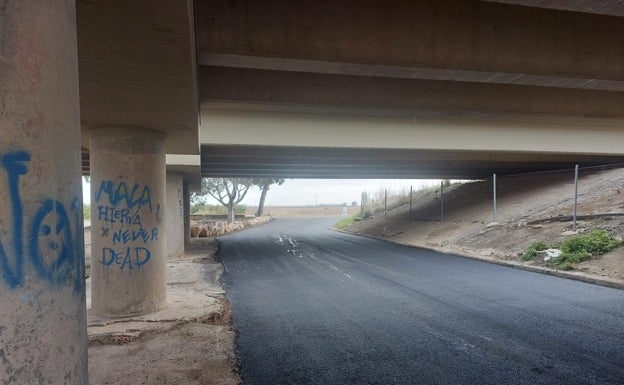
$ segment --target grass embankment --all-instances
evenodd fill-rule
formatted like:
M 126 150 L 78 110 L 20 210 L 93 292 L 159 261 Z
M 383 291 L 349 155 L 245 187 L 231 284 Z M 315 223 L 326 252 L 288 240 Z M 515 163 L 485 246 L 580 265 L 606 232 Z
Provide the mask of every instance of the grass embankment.
M 333 227 L 337 229 L 343 229 L 348 227 L 361 220 L 362 220 L 362 216 L 361 212 L 359 212 L 347 217 L 342 219 L 336 223 L 335 223 Z

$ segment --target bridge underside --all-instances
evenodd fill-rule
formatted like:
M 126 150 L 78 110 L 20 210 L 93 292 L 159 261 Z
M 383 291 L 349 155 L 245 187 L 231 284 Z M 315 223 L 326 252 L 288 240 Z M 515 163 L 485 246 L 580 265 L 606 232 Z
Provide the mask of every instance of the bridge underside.
M 621 132 L 619 119 L 568 119 L 545 117 L 535 118 L 512 116 L 468 117 L 454 118 L 386 110 L 330 108 L 232 103 L 211 103 L 202 107 L 201 163 L 202 177 L 276 177 L 299 178 L 432 178 L 469 179 L 487 177 L 494 173 L 501 175 L 569 168 L 577 164 L 584 166 L 624 163 L 624 157 L 620 154 Z
M 478 179 L 490 176 L 494 173 L 501 175 L 524 173 L 539 170 L 558 170 L 572 167 L 576 164 L 587 166 L 616 163 L 621 161 L 621 157 L 584 155 L 530 154 L 518 152 L 450 151 L 394 149 L 264 146 L 244 145 L 202 145 L 201 152 L 202 177 L 280 177 L 293 178 L 382 179 L 386 178 L 397 179 Z
M 100 127 L 141 127 L 165 132 L 167 154 L 197 154 L 201 145 L 203 176 L 271 175 L 289 177 L 478 177 L 492 172 L 509 173 L 568 167 L 572 164 L 623 163 L 624 121 L 624 48 L 616 37 L 624 34 L 624 5 L 614 1 L 476 0 L 373 1 L 355 4 L 347 2 L 236 1 L 224 0 L 202 1 L 142 0 L 130 7 L 118 1 L 77 1 L 81 110 L 83 134 L 83 173 L 89 173 L 88 136 Z M 224 110 L 247 116 L 243 123 L 224 119 Z M 199 175 L 199 167 L 188 167 L 184 180 Z M 331 116 L 334 122 L 317 127 L 318 116 Z M 397 127 L 397 119 L 410 120 L 415 124 Z M 284 121 L 283 113 L 305 112 Z M 281 128 L 271 128 L 271 121 L 281 122 Z
M 200 132 L 202 176 L 268 176 L 322 178 L 477 178 L 489 175 L 567 168 L 577 164 L 587 165 L 624 162 L 620 143 L 624 143 L 624 51 L 617 37 L 624 33 L 624 7 L 619 2 L 597 1 L 469 0 L 465 1 L 439 0 L 350 3 L 346 2 L 292 2 L 284 0 L 250 2 L 219 0 L 194 2 L 197 48 L 198 84 L 202 126 Z

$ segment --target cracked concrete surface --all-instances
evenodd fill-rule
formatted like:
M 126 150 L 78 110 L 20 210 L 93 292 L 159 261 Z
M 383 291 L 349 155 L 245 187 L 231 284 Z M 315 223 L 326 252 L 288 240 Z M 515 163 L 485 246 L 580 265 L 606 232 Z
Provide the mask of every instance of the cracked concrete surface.
M 228 325 L 231 311 L 219 281 L 222 273 L 222 265 L 214 262 L 213 256 L 217 246 L 213 239 L 194 240 L 194 250 L 185 255 L 168 261 L 167 307 L 157 312 L 145 315 L 119 318 L 100 317 L 89 313 L 88 320 L 89 348 L 89 376 L 91 384 L 240 384 L 234 352 L 234 333 Z M 90 310 L 90 282 L 87 282 L 87 305 Z

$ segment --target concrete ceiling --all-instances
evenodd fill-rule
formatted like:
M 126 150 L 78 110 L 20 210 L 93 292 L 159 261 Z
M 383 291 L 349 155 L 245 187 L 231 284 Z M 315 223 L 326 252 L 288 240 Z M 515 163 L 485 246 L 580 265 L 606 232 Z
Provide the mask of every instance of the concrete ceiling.
M 83 145 L 88 146 L 89 130 L 101 127 L 142 127 L 160 131 L 166 134 L 166 153 L 179 154 L 199 154 L 198 136 L 199 110 L 192 1 L 176 0 L 77 0 L 77 17 L 81 116 L 83 132 Z
M 624 36 L 624 18 L 596 14 L 570 12 L 481 1 L 371 1 L 353 6 L 350 2 L 232 1 L 196 1 L 197 36 L 200 96 L 203 104 L 223 102 L 316 107 L 361 108 L 429 116 L 433 113 L 441 116 L 516 115 L 548 115 L 615 118 L 624 117 L 624 45 L 613 36 Z M 608 9 L 594 6 L 593 11 Z

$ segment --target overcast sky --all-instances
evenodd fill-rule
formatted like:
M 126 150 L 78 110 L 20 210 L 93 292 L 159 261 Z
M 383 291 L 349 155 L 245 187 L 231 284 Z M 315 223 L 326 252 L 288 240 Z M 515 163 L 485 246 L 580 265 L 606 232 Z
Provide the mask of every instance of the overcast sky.
M 436 181 L 398 180 L 347 180 L 325 179 L 289 179 L 281 186 L 273 185 L 269 191 L 266 202 L 267 206 L 284 206 L 296 205 L 301 206 L 323 204 L 338 204 L 345 203 L 350 204 L 354 201 L 360 204 L 361 192 L 366 191 L 373 194 L 386 188 L 392 191 L 397 191 L 403 188 L 408 189 L 411 184 L 416 188 L 424 183 L 428 185 L 436 184 Z M 259 203 L 260 192 L 257 188 L 248 193 L 244 203 L 251 206 L 255 206 Z
M 411 184 L 416 189 L 420 186 L 428 186 L 440 184 L 440 180 L 384 180 L 380 179 L 372 180 L 305 179 L 287 179 L 282 186 L 273 185 L 268 193 L 266 202 L 266 206 L 301 206 L 323 204 L 336 204 L 356 202 L 360 203 L 361 192 L 365 191 L 374 194 L 386 188 L 392 191 L 398 191 L 404 188 L 408 190 Z M 251 206 L 257 206 L 260 196 L 259 188 L 252 188 L 242 203 Z M 89 185 L 83 182 L 83 199 L 85 204 L 89 204 L 90 200 L 89 193 Z M 209 203 L 217 204 L 215 200 Z

